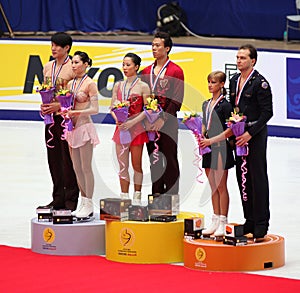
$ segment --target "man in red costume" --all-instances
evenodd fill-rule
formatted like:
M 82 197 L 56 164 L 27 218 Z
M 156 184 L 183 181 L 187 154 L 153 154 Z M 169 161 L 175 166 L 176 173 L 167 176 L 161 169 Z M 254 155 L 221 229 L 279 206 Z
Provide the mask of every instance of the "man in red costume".
M 147 67 L 142 71 L 141 78 L 149 84 L 152 94 L 154 94 L 163 110 L 161 116 L 150 126 L 152 131 L 158 131 L 159 138 L 156 142 L 159 148 L 159 161 L 152 156 L 155 149 L 155 145 L 153 141 L 147 142 L 147 148 L 150 159 L 151 167 L 152 194 L 178 194 L 179 188 L 179 175 L 180 175 L 177 151 L 178 135 L 178 127 L 177 113 L 180 109 L 183 101 L 184 91 L 184 77 L 183 70 L 176 64 L 170 60 L 168 54 L 170 53 L 173 43 L 168 33 L 163 32 L 159 32 L 155 34 L 152 44 L 152 50 L 155 61 L 153 64 Z

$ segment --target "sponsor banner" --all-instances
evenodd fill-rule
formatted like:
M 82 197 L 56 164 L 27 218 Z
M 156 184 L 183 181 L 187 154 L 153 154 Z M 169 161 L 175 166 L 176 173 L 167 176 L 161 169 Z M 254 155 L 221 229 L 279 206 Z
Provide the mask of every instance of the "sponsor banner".
M 0 42 L 2 70 L 0 74 L 0 110 L 39 110 L 40 104 L 40 97 L 35 88 L 42 82 L 42 66 L 50 59 L 51 49 L 49 41 L 26 41 L 4 40 Z M 193 46 L 173 46 L 170 55 L 170 59 L 182 67 L 185 75 L 185 90 L 184 103 L 181 109 L 180 117 L 187 111 L 201 112 L 201 107 L 204 100 L 210 97 L 207 87 L 207 75 L 214 70 L 223 70 L 227 76 L 226 88 L 231 76 L 237 72 L 235 63 L 237 50 L 221 48 L 205 48 Z M 274 115 L 268 125 L 290 127 L 300 127 L 298 95 L 298 83 L 299 75 L 295 69 L 299 67 L 300 54 L 291 52 L 277 52 L 258 50 L 258 61 L 255 67 L 270 83 L 273 94 Z M 121 65 L 124 55 L 129 52 L 133 52 L 139 55 L 142 59 L 141 69 L 151 64 L 153 60 L 150 44 L 79 42 L 74 42 L 70 55 L 77 50 L 86 51 L 94 62 L 90 70 L 93 77 L 98 86 L 100 111 L 103 114 L 108 113 L 112 88 L 115 81 L 123 78 Z
M 287 118 L 300 120 L 300 70 L 299 72 L 300 64 L 300 59 L 296 58 L 287 58 L 287 74 L 286 78 L 287 88 Z
M 18 109 L 35 110 L 39 109 L 40 101 L 40 95 L 36 93 L 36 89 L 42 80 L 42 67 L 50 58 L 50 44 L 48 41 L 30 42 L 25 41 L 16 43 L 7 41 L 8 42 L 0 42 L 0 48 L 3 53 L 0 60 L 8 70 L 1 72 L 0 97 L 0 109 Z M 139 55 L 142 59 L 141 69 L 151 64 L 153 60 L 151 49 L 151 45 L 126 44 L 108 43 L 96 43 L 74 42 L 71 50 L 70 55 L 77 50 L 86 51 L 94 63 L 90 70 L 92 72 L 93 78 L 98 85 L 100 110 L 107 112 L 110 101 L 113 85 L 115 81 L 123 78 L 122 68 L 121 67 L 123 59 L 126 53 L 133 52 Z M 210 52 L 201 52 L 195 49 L 190 50 L 186 48 L 174 47 L 172 49 L 171 60 L 181 66 L 185 74 L 185 95 L 184 104 L 182 108 L 183 111 L 200 111 L 202 103 L 209 95 L 207 88 L 206 78 L 211 69 L 212 60 Z M 7 56 L 14 56 L 14 58 L 7 58 Z
M 274 115 L 268 123 L 270 125 L 284 127 L 293 127 L 300 128 L 300 119 L 295 116 L 291 117 L 288 113 L 292 110 L 288 108 L 289 102 L 290 104 L 292 99 L 294 104 L 297 99 L 294 93 L 289 94 L 289 90 L 292 86 L 287 84 L 293 80 L 293 88 L 298 87 L 296 92 L 300 93 L 300 88 L 296 84 L 297 78 L 295 75 L 295 68 L 299 68 L 298 64 L 300 63 L 300 53 L 264 51 L 259 50 L 257 63 L 254 68 L 259 71 L 268 81 L 271 87 L 273 95 L 273 109 Z M 237 51 L 235 50 L 213 49 L 209 51 L 212 53 L 212 66 L 213 70 L 220 68 L 224 70 L 228 78 L 232 77 L 232 73 L 236 72 L 235 65 L 236 55 Z M 300 76 L 299 71 L 297 76 Z M 299 108 L 299 102 L 298 104 L 298 110 Z

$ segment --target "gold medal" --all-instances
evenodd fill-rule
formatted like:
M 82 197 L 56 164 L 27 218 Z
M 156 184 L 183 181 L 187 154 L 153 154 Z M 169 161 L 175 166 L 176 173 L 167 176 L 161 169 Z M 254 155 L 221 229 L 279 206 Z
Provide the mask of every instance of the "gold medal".
M 238 114 L 240 110 L 238 106 L 237 105 L 234 109 L 235 113 Z

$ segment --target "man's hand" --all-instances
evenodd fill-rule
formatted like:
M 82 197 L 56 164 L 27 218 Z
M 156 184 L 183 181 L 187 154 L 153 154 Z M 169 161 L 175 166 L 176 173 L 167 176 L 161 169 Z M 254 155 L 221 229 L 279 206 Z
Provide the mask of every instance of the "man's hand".
M 247 131 L 240 136 L 236 137 L 236 145 L 240 147 L 247 145 L 248 141 L 253 137 L 248 133 L 250 132 Z
M 56 112 L 60 110 L 60 103 L 58 102 L 52 102 L 54 103 L 46 104 L 42 104 L 40 108 L 43 115 L 47 114 L 51 114 Z
M 163 126 L 165 122 L 162 118 L 158 118 L 151 126 L 150 130 L 155 131 L 160 131 L 160 130 Z

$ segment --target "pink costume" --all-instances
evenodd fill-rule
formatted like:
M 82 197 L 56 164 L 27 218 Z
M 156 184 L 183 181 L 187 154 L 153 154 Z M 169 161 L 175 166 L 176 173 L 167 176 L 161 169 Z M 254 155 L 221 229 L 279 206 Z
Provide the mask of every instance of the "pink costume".
M 91 118 L 90 114 L 86 113 L 83 113 L 78 116 L 72 118 L 73 125 L 74 127 L 72 131 L 68 132 L 66 138 L 69 144 L 73 148 L 78 148 L 84 145 L 89 142 L 95 146 L 100 142 L 94 125 Z M 76 110 L 81 110 L 88 109 L 92 101 L 98 100 L 98 93 L 96 85 L 90 77 L 86 77 L 84 81 L 81 85 L 77 92 L 75 93 L 75 97 L 73 109 Z M 71 80 L 68 85 L 70 86 L 74 83 Z

